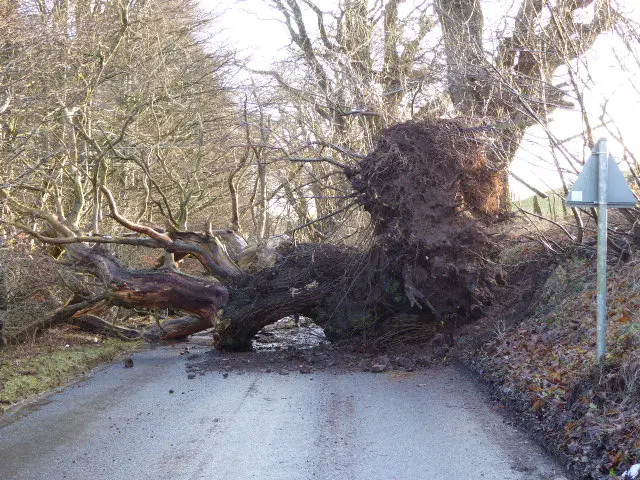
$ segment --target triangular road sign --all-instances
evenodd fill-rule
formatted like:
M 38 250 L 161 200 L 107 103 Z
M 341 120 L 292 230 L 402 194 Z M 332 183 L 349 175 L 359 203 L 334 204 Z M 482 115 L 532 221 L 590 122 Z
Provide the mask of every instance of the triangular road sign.
M 567 199 L 567 205 L 571 207 L 596 207 L 598 204 L 598 179 L 599 175 L 598 160 L 598 142 L 594 148 L 592 154 L 579 175 Z M 607 200 L 607 208 L 632 208 L 636 206 L 637 199 L 613 157 L 609 154 L 608 159 Z

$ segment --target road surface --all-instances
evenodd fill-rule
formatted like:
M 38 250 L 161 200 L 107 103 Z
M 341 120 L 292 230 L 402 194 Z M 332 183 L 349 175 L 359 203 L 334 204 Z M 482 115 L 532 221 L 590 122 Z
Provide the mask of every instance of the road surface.
M 144 351 L 134 356 L 135 367 L 124 369 L 121 362 L 100 370 L 87 380 L 53 395 L 40 404 L 10 415 L 0 425 L 0 479 L 43 480 L 77 479 L 230 480 L 260 479 L 265 480 L 479 480 L 546 480 L 562 478 L 560 469 L 530 440 L 503 421 L 501 416 L 492 411 L 484 396 L 466 375 L 452 367 L 416 374 L 324 373 L 282 375 L 262 372 L 230 373 L 227 378 L 213 371 L 189 380 L 185 371 L 185 357 L 179 355 L 179 346 Z

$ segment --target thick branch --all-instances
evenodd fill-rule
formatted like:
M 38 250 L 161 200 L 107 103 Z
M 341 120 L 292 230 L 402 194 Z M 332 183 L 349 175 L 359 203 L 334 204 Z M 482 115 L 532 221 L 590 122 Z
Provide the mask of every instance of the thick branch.
M 219 309 L 228 303 L 228 290 L 216 282 L 191 276 L 170 270 L 128 270 L 122 267 L 116 259 L 108 253 L 97 248 L 91 249 L 80 246 L 71 246 L 69 251 L 76 268 L 84 270 L 98 277 L 107 287 L 105 297 L 113 304 L 128 308 L 141 308 L 174 309 L 189 313 L 212 323 Z
M 154 228 L 134 223 L 119 214 L 113 195 L 107 188 L 103 186 L 103 192 L 108 199 L 111 211 L 110 215 L 119 223 L 130 230 L 150 237 L 153 241 L 157 242 L 158 246 L 172 253 L 186 253 L 191 254 L 213 275 L 222 279 L 237 278 L 242 276 L 242 272 L 230 258 L 222 242 L 214 236 L 200 235 L 187 232 L 174 232 L 167 234 L 160 232 Z
M 109 189 L 103 186 L 102 191 L 107 197 L 110 208 L 110 216 L 119 223 L 129 230 L 146 235 L 166 247 L 171 246 L 172 240 L 166 235 L 150 227 L 134 223 L 119 214 L 118 209 L 113 196 Z

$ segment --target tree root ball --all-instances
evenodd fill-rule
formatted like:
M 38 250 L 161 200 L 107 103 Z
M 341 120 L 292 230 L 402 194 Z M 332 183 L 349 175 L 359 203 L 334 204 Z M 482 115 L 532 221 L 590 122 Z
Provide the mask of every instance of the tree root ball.
M 434 334 L 440 326 L 464 323 L 482 314 L 484 306 L 491 303 L 499 275 L 492 259 L 497 255 L 498 249 L 491 239 L 490 231 L 497 218 L 502 172 L 487 161 L 488 140 L 483 136 L 481 123 L 461 120 L 439 120 L 399 124 L 385 131 L 376 148 L 348 176 L 364 209 L 370 213 L 374 237 L 366 249 L 346 248 L 330 245 L 300 245 L 283 249 L 273 267 L 254 274 L 248 283 L 230 289 L 230 302 L 218 327 L 220 348 L 237 349 L 245 347 L 260 328 L 285 316 L 297 313 L 311 317 L 333 339 L 343 338 L 366 330 L 368 339 L 379 338 L 391 343 Z
M 380 253 L 378 267 L 389 265 L 394 272 L 394 276 L 403 280 L 404 293 L 412 307 L 418 306 L 439 318 L 455 316 L 465 320 L 478 315 L 483 305 L 491 302 L 497 272 L 491 260 L 499 251 L 488 233 L 498 217 L 503 174 L 502 167 L 490 163 L 487 155 L 491 140 L 485 134 L 481 121 L 472 119 L 439 120 L 398 124 L 385 131 L 376 148 L 361 163 L 359 172 L 352 177 L 352 184 L 360 194 L 360 201 L 371 216 Z

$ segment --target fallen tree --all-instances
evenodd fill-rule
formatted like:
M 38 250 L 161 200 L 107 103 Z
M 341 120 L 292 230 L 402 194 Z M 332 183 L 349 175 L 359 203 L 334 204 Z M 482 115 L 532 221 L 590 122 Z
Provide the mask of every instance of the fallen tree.
M 358 201 L 371 216 L 373 231 L 369 249 L 351 250 L 328 245 L 291 248 L 280 251 L 275 265 L 252 276 L 247 284 L 229 286 L 231 300 L 217 328 L 217 342 L 221 347 L 234 349 L 246 345 L 260 328 L 287 315 L 299 313 L 310 317 L 324 329 L 329 338 L 341 338 L 365 330 L 375 336 L 406 323 L 429 325 L 438 322 L 453 324 L 479 315 L 492 298 L 492 293 L 501 275 L 489 259 L 495 255 L 496 247 L 487 230 L 499 213 L 500 171 L 487 163 L 486 151 L 489 147 L 478 122 L 442 121 L 401 124 L 387 130 L 375 150 L 361 162 L 358 169 L 345 172 L 358 195 Z
M 64 216 L 51 214 L 20 202 L 3 189 L 0 193 L 15 213 L 44 221 L 54 233 L 47 235 L 26 226 L 27 222 L 13 222 L 42 242 L 63 246 L 66 253 L 62 259 L 79 271 L 88 273 L 100 280 L 103 290 L 96 303 L 132 308 L 173 309 L 189 315 L 160 326 L 147 336 L 167 339 L 182 337 L 214 326 L 214 343 L 222 349 L 248 349 L 252 338 L 262 327 L 294 313 L 311 317 L 333 340 L 365 331 L 370 335 L 381 334 L 403 322 L 423 325 L 450 324 L 478 316 L 490 301 L 501 275 L 490 259 L 498 252 L 489 230 L 498 216 L 501 170 L 488 163 L 486 152 L 489 146 L 480 122 L 441 120 L 398 125 L 387 130 L 374 150 L 355 168 L 345 168 L 345 174 L 353 187 L 358 203 L 369 213 L 373 229 L 366 249 L 327 244 L 316 245 L 267 242 L 259 248 L 251 247 L 231 230 L 196 232 L 169 231 L 133 222 L 121 215 L 108 187 L 100 187 L 110 207 L 109 217 L 131 233 L 118 236 L 82 234 L 78 225 L 78 212 Z M 122 244 L 165 250 L 165 262 L 153 270 L 128 269 L 106 248 L 106 244 Z M 189 255 L 197 259 L 209 276 L 201 278 L 181 272 L 175 260 Z

